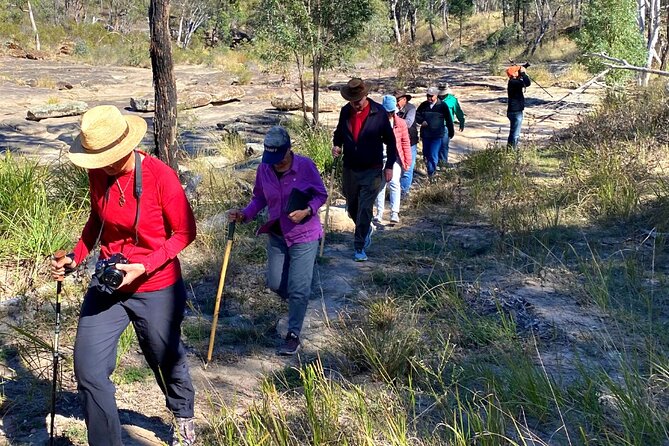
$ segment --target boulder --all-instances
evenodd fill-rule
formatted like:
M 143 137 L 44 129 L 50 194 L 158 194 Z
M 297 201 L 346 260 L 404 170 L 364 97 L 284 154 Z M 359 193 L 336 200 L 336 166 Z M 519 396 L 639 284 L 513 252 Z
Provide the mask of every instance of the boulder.
M 344 205 L 340 205 L 332 204 L 329 210 L 327 227 L 329 231 L 350 232 L 355 231 L 355 225 L 348 215 Z M 319 211 L 319 216 L 322 224 L 325 225 L 326 206 L 322 206 Z
M 74 87 L 73 86 L 71 83 L 63 81 L 58 81 L 56 84 L 56 88 L 59 90 L 70 90 Z
M 140 112 L 151 112 L 155 110 L 155 102 L 153 97 L 144 97 L 142 98 L 130 98 L 130 106 L 132 110 Z
M 185 92 L 179 95 L 181 100 L 178 101 L 178 108 L 183 110 L 197 108 L 205 106 L 212 102 L 212 96 L 208 93 L 197 91 L 191 92 Z
M 30 120 L 37 121 L 48 118 L 72 116 L 80 115 L 87 111 L 89 107 L 87 103 L 80 101 L 68 101 L 68 102 L 46 105 L 39 107 L 35 107 L 27 112 L 27 119 Z
M 276 95 L 271 99 L 271 105 L 278 110 L 286 111 L 301 110 L 302 106 L 299 94 L 295 93 L 285 93 Z M 338 110 L 342 105 L 343 107 L 345 101 L 332 96 L 320 94 L 319 99 L 319 112 L 330 112 Z M 308 112 L 312 111 L 312 92 L 305 92 L 306 108 Z
M 240 99 L 245 96 L 245 91 L 243 88 L 236 86 L 227 86 L 218 89 L 214 92 L 211 93 L 211 103 L 217 104 L 229 102 Z

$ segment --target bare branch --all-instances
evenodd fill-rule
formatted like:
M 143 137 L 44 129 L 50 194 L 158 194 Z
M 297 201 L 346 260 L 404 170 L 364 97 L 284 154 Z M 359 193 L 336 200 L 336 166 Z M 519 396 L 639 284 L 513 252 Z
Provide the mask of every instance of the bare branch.
M 598 57 L 615 63 L 616 64 L 608 63 L 603 63 L 603 65 L 609 68 L 614 69 L 622 69 L 652 74 L 669 77 L 669 71 L 666 71 L 636 66 L 631 64 L 624 59 L 617 58 L 609 56 L 603 53 L 588 53 L 584 55 L 587 57 Z

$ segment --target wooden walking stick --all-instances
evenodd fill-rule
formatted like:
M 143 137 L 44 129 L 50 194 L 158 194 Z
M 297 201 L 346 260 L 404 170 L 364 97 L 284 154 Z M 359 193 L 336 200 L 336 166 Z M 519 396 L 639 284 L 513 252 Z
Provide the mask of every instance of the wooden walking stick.
M 323 235 L 320 244 L 319 257 L 323 257 L 325 238 L 327 231 L 329 223 L 329 213 L 335 179 L 335 173 L 337 165 L 338 158 L 335 158 L 330 175 L 330 182 L 328 192 L 328 196 L 326 202 L 325 219 Z
M 235 222 L 231 221 L 228 225 L 228 234 L 224 257 L 221 269 L 217 292 L 213 316 L 213 320 L 210 335 L 206 364 L 210 363 L 212 356 L 214 343 L 219 313 L 221 298 L 224 288 L 225 278 L 232 246 L 235 227 Z

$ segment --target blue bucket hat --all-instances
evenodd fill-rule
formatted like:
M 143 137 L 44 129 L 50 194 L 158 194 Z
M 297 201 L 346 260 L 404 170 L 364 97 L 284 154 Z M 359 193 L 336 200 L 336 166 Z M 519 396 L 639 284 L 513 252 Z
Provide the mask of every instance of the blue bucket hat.
M 398 111 L 397 106 L 397 100 L 395 96 L 391 95 L 384 95 L 382 99 L 382 105 L 384 109 L 388 112 L 396 112 Z
M 281 126 L 273 126 L 267 133 L 264 139 L 264 150 L 262 158 L 262 162 L 268 164 L 276 164 L 282 161 L 288 151 L 291 147 L 290 137 L 287 131 Z

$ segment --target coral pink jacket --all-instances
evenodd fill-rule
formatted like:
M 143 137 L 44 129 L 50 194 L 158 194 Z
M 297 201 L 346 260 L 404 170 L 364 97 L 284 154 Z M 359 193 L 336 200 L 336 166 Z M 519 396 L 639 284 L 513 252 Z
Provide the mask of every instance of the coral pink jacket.
M 393 129 L 396 139 L 398 159 L 403 170 L 408 170 L 412 162 L 412 158 L 409 133 L 408 132 L 408 128 L 405 120 L 395 115 Z

